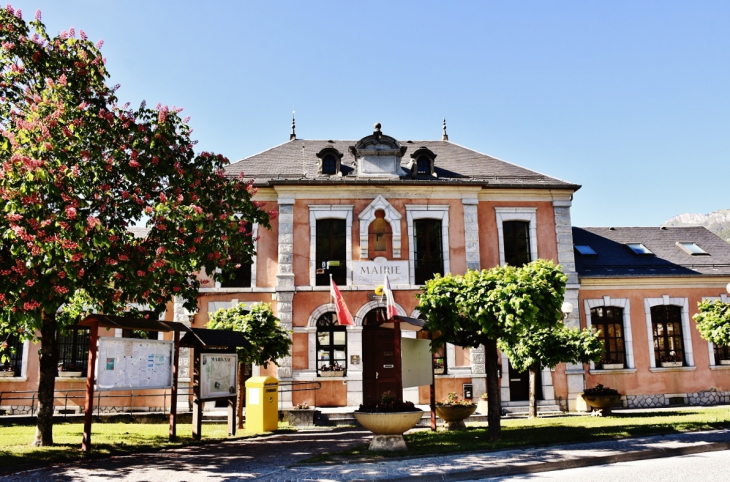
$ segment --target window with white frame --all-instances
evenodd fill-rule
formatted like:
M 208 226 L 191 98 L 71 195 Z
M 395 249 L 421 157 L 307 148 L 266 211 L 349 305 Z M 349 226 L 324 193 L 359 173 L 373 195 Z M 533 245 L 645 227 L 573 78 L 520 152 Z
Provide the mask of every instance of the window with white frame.
M 344 375 L 347 367 L 347 335 L 346 326 L 338 324 L 336 312 L 328 312 L 320 316 L 316 321 L 317 333 L 316 331 L 317 374 L 321 376 Z
M 0 376 L 18 377 L 22 376 L 24 353 L 24 341 L 18 336 L 11 333 L 3 337 L 0 343 Z
M 445 274 L 450 272 L 449 246 L 448 234 L 449 228 L 449 205 L 406 205 L 407 221 L 409 241 L 409 260 L 410 280 L 411 284 L 424 284 L 426 280 L 431 279 L 435 273 Z
M 644 299 L 647 330 L 650 336 L 648 340 L 649 346 L 651 368 L 668 368 L 680 363 L 685 367 L 694 367 L 694 357 L 691 339 L 691 331 L 689 320 L 688 299 L 684 297 L 672 298 L 665 294 L 662 298 L 648 298 Z
M 254 253 L 251 258 L 245 260 L 239 256 L 232 256 L 225 268 L 217 270 L 216 283 L 216 288 L 247 288 L 255 286 L 256 280 L 255 274 L 256 268 L 256 254 Z M 247 223 L 245 228 L 246 234 L 251 237 L 252 242 L 255 252 L 257 245 L 258 223 Z
M 606 349 L 601 359 L 598 363 L 591 362 L 591 369 L 607 369 L 604 365 L 613 364 L 622 364 L 625 369 L 635 369 L 631 323 L 629 298 L 612 298 L 608 295 L 601 298 L 584 300 L 584 310 L 587 327 L 602 332 L 602 338 Z
M 536 222 L 536 207 L 495 207 L 496 221 L 498 232 L 498 238 L 500 258 L 500 265 L 510 264 L 516 266 L 520 266 L 538 258 Z
M 314 286 L 326 286 L 330 284 L 330 273 L 336 284 L 344 286 L 349 284 L 351 277 L 352 243 L 352 205 L 309 205 L 310 233 L 310 284 Z

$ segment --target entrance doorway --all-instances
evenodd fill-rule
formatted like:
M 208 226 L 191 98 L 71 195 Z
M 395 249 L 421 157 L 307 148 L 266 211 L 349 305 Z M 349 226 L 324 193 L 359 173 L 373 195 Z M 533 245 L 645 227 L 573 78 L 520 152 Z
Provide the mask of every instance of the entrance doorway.
M 509 362 L 509 375 L 510 401 L 529 401 L 529 371 L 519 372 L 515 370 Z M 543 400 L 541 376 L 541 371 L 538 370 L 536 378 L 536 400 Z
M 389 391 L 395 396 L 400 394 L 402 390 L 399 384 L 396 369 L 394 330 L 378 327 L 385 319 L 385 308 L 376 308 L 368 313 L 364 319 L 362 337 L 363 369 L 363 403 L 379 402 L 382 394 Z

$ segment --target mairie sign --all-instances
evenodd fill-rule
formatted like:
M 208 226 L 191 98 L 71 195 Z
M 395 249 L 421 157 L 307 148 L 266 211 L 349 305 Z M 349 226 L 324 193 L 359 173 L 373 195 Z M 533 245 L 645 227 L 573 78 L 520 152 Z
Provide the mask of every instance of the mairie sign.
M 387 260 L 384 258 L 377 258 L 372 261 L 359 261 L 353 262 L 353 284 L 358 285 L 379 285 L 383 283 L 384 275 L 387 274 L 391 285 L 409 284 L 409 270 L 408 261 L 399 261 Z

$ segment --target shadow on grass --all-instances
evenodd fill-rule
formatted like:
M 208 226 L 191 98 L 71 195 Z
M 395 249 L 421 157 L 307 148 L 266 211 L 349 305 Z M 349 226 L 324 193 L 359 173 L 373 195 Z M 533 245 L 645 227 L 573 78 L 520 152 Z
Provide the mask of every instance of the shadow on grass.
M 730 428 L 730 412 L 703 415 L 697 412 L 678 411 L 655 413 L 618 415 L 604 418 L 592 417 L 522 420 L 516 423 L 503 423 L 501 439 L 494 441 L 489 439 L 486 427 L 471 427 L 467 431 L 455 432 L 440 431 L 436 432 L 420 431 L 404 435 L 409 452 L 371 452 L 366 445 L 328 456 L 324 455 L 306 460 L 305 463 L 318 463 L 362 458 L 369 459 L 391 457 L 437 455 L 465 452 L 502 450 L 522 448 L 543 447 L 556 444 L 584 442 L 696 431 Z M 656 424 L 645 419 L 656 418 Z

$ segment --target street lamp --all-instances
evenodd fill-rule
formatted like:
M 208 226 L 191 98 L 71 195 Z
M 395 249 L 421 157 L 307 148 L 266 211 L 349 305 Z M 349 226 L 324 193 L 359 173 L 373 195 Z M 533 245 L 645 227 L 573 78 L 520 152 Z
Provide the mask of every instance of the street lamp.
M 573 306 L 570 302 L 566 301 L 564 301 L 561 307 L 561 311 L 563 314 L 563 321 L 565 321 L 573 310 Z M 729 286 L 730 288 L 730 283 Z

